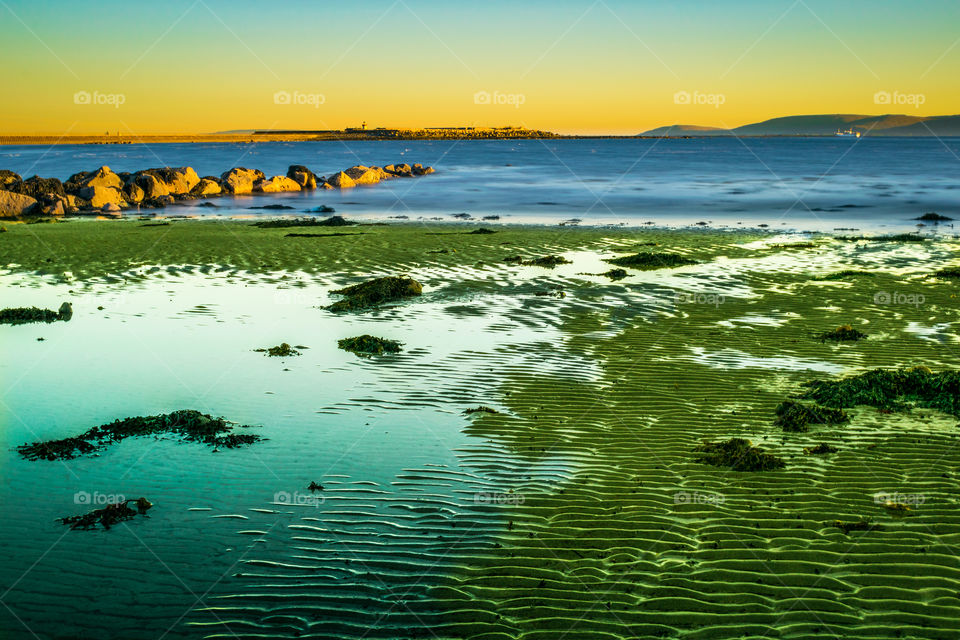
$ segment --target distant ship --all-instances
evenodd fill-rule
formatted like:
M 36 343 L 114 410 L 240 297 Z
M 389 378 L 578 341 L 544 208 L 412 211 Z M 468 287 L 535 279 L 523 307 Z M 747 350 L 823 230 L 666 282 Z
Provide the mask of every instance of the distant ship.
M 839 137 L 854 137 L 858 138 L 861 137 L 861 132 L 850 129 L 844 130 L 838 129 L 835 135 Z

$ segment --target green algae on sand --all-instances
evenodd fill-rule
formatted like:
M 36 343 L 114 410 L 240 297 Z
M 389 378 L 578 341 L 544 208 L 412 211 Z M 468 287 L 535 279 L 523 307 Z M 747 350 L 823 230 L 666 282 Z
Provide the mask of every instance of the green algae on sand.
M 77 436 L 56 440 L 27 443 L 16 448 L 19 454 L 28 460 L 67 460 L 98 451 L 108 445 L 127 438 L 168 433 L 180 436 L 183 440 L 199 442 L 216 447 L 234 448 L 261 440 L 257 435 L 232 433 L 233 428 L 226 420 L 193 410 L 179 410 L 171 413 L 152 416 L 131 417 L 94 427 Z
M 360 356 L 379 355 L 386 353 L 397 353 L 401 352 L 402 343 L 392 340 L 381 338 L 367 334 L 359 336 L 337 340 L 339 348 L 356 354 Z
M 672 268 L 682 266 L 697 264 L 697 261 L 685 257 L 677 254 L 665 252 L 640 252 L 633 255 L 623 256 L 604 260 L 607 262 L 622 267 L 627 267 L 644 270 L 649 270 L 665 268 Z
M 694 451 L 701 454 L 696 461 L 737 471 L 747 471 L 751 472 L 775 470 L 783 468 L 785 464 L 781 458 L 756 447 L 748 440 L 740 438 L 732 438 L 725 441 L 703 443 L 697 446 Z
M 407 276 L 389 276 L 374 279 L 355 285 L 335 290 L 332 293 L 344 296 L 343 300 L 338 301 L 326 308 L 331 311 L 351 311 L 368 309 L 386 302 L 394 302 L 410 297 L 416 297 L 422 295 L 422 285 L 414 279 Z

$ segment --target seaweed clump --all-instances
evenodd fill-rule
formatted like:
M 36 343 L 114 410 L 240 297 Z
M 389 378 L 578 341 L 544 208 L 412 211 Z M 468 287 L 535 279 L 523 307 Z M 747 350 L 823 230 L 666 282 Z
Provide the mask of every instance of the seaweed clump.
M 956 279 L 960 278 L 960 269 L 956 268 L 947 268 L 936 271 L 932 276 L 943 279 Z
M 847 408 L 861 405 L 872 406 L 884 411 L 907 411 L 913 406 L 936 410 L 960 418 L 960 371 L 943 371 L 936 374 L 924 366 L 905 369 L 876 369 L 859 375 L 832 381 L 815 380 L 803 384 L 807 389 L 801 397 L 813 400 L 823 406 L 835 408 Z
M 366 334 L 365 335 L 338 340 L 338 348 L 355 353 L 362 356 L 367 355 L 381 355 L 385 353 L 400 353 L 402 344 L 403 343 Z
M 108 529 L 113 525 L 133 518 L 137 515 L 144 515 L 153 505 L 145 497 L 141 497 L 136 500 L 129 500 L 108 504 L 104 507 L 81 515 L 63 517 L 58 520 L 63 524 L 69 525 L 71 529 L 89 529 L 94 528 L 99 524 Z M 132 501 L 136 507 L 136 511 L 128 505 Z
M 828 444 L 820 443 L 812 447 L 805 447 L 803 450 L 805 455 L 823 455 L 835 453 L 839 451 L 839 449 Z
M 500 414 L 500 412 L 492 407 L 486 406 L 481 405 L 481 406 L 466 409 L 463 413 L 466 415 L 469 415 L 479 413 L 496 414 Z
M 573 262 L 559 255 L 548 255 L 528 260 L 519 260 L 520 264 L 526 266 L 536 266 L 549 268 L 553 268 L 559 265 L 566 264 Z
M 838 280 L 854 277 L 872 277 L 876 274 L 867 271 L 855 270 L 843 270 L 815 277 L 814 279 L 819 281 Z
M 252 226 L 263 228 L 315 227 L 326 227 L 351 226 L 355 224 L 338 215 L 323 219 L 313 218 L 280 219 L 272 220 L 266 220 L 254 222 Z
M 56 440 L 35 442 L 16 447 L 19 454 L 28 460 L 66 460 L 98 451 L 107 445 L 127 438 L 168 433 L 180 436 L 183 440 L 199 442 L 216 447 L 234 448 L 261 440 L 259 436 L 251 434 L 233 434 L 231 426 L 226 420 L 193 410 L 180 410 L 166 414 L 132 417 L 95 427 L 77 436 Z
M 867 520 L 862 520 L 852 522 L 837 520 L 827 523 L 830 526 L 840 529 L 845 535 L 849 535 L 851 531 L 867 531 L 878 530 L 882 528 L 880 524 L 875 524 Z
M 953 219 L 949 217 L 933 212 L 929 212 L 913 219 L 926 222 L 939 222 L 952 221 Z
M 640 252 L 633 255 L 623 256 L 617 258 L 607 259 L 604 261 L 621 267 L 628 267 L 645 270 L 650 270 L 664 268 L 670 268 L 688 265 L 697 264 L 697 261 L 685 257 L 674 253 L 658 252 Z
M 372 307 L 385 302 L 391 302 L 400 300 L 404 298 L 420 296 L 422 292 L 422 285 L 412 278 L 405 276 L 389 276 L 374 279 L 355 285 L 333 291 L 332 293 L 342 295 L 345 299 L 335 302 L 327 308 L 331 311 L 345 311 L 360 310 Z
M 845 412 L 839 409 L 834 409 L 813 405 L 809 405 L 790 400 L 779 403 L 776 409 L 776 418 L 774 424 L 781 427 L 784 431 L 795 432 L 806 432 L 810 424 L 817 424 L 830 425 L 848 422 L 849 418 Z
M 825 332 L 815 337 L 822 343 L 827 341 L 838 342 L 854 342 L 868 337 L 867 335 L 855 329 L 850 324 L 840 326 L 831 331 Z
M 73 312 L 71 303 L 64 302 L 56 312 L 48 309 L 41 309 L 36 307 L 20 308 L 8 308 L 0 310 L 0 324 L 6 324 L 17 325 L 31 323 L 51 323 L 57 321 L 69 321 L 72 317 Z
M 262 348 L 253 350 L 256 352 L 266 353 L 268 357 L 288 357 L 301 355 L 301 352 L 284 342 L 277 346 L 271 347 L 266 349 Z
M 896 234 L 876 236 L 837 236 L 836 239 L 842 241 L 854 242 L 858 241 L 877 242 L 925 242 L 927 238 L 911 233 L 905 233 L 901 234 Z
M 759 448 L 753 447 L 751 441 L 740 438 L 732 438 L 726 441 L 704 443 L 695 448 L 695 452 L 702 454 L 696 461 L 720 467 L 725 467 L 735 471 L 764 471 L 782 469 L 785 465 L 782 459 Z

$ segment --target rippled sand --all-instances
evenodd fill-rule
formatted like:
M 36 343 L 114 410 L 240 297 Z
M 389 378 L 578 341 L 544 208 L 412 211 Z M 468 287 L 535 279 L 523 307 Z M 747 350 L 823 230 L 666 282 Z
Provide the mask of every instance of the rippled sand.
M 135 222 L 18 226 L 0 238 L 14 267 L 3 277 L 4 289 L 27 303 L 74 291 L 75 321 L 3 335 L 15 366 L 38 358 L 35 337 L 46 334 L 69 354 L 82 354 L 78 331 L 99 345 L 106 324 L 122 350 L 137 344 L 119 329 L 150 330 L 160 351 L 166 339 L 185 343 L 166 354 L 189 387 L 210 381 L 227 360 L 240 362 L 199 408 L 261 426 L 263 447 L 215 455 L 179 444 L 129 443 L 77 467 L 82 483 L 57 466 L 7 459 L 11 491 L 4 495 L 5 539 L 37 539 L 16 563 L 5 564 L 4 583 L 37 562 L 8 599 L 25 624 L 51 636 L 103 630 L 105 612 L 124 607 L 123 637 L 226 637 L 526 638 L 955 637 L 960 611 L 957 419 L 927 410 L 888 415 L 858 407 L 849 424 L 786 434 L 773 425 L 774 407 L 806 381 L 886 366 L 958 367 L 957 284 L 926 277 L 956 258 L 955 240 L 914 245 L 846 243 L 820 237 L 810 249 L 777 247 L 786 240 L 748 232 L 504 228 L 491 235 L 463 235 L 457 227 L 361 227 L 362 237 L 298 238 L 237 223 L 189 221 L 141 229 Z M 75 508 L 62 500 L 82 485 L 134 487 L 121 474 L 137 459 L 133 485 L 158 505 L 150 520 L 121 531 L 70 534 L 46 560 L 37 558 L 62 532 L 50 520 Z M 407 273 L 425 284 L 424 298 L 367 314 L 337 318 L 320 308 L 338 286 L 386 273 Z M 735 473 L 697 463 L 692 449 L 703 441 L 743 436 L 786 459 L 784 471 Z M 617 283 L 597 275 L 617 250 L 675 251 L 701 264 L 631 274 Z M 336 351 L 336 339 L 360 329 L 404 341 L 405 352 L 376 361 Z M 129 408 L 190 400 L 170 381 L 136 389 L 113 377 L 106 380 Z M 246 351 L 283 337 L 311 347 L 302 357 L 278 363 Z M 560 253 L 573 262 L 553 269 L 505 266 L 503 256 Z M 871 337 L 855 344 L 821 344 L 813 335 L 848 322 Z M 29 427 L 44 435 L 82 430 L 54 407 Z M 876 494 L 923 495 L 923 503 L 901 518 L 886 512 Z M 814 278 L 843 268 L 876 272 L 873 277 L 824 282 Z M 864 518 L 883 528 L 846 534 L 828 523 Z M 118 407 L 77 405 L 85 428 Z M 323 483 L 322 501 L 288 498 L 312 479 Z M 33 505 L 14 523 L 9 514 L 42 489 L 53 504 Z M 805 455 L 802 448 L 827 442 L 840 450 L 829 456 Z M 90 366 L 109 371 L 131 357 L 125 351 Z M 49 379 L 57 364 L 41 362 L 26 382 Z M 884 294 L 912 295 L 923 303 L 885 302 Z M 25 430 L 4 413 L 5 432 Z M 91 558 L 110 549 L 107 567 Z M 481 404 L 499 412 L 462 413 Z M 114 301 L 95 314 L 92 301 Z

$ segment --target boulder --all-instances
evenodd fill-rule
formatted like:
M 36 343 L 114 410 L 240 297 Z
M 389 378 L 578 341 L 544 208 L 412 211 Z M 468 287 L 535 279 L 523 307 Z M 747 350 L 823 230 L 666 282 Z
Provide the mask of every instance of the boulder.
M 386 165 L 383 170 L 392 175 L 402 177 L 413 177 L 412 168 L 407 164 L 399 164 L 395 165 Z
M 114 203 L 106 203 L 101 209 L 102 213 L 112 214 L 110 213 L 117 214 L 122 211 L 121 210 L 120 206 Z
M 134 181 L 126 183 L 123 189 L 122 194 L 126 201 L 133 204 L 140 203 L 146 196 L 145 190 Z
M 80 189 L 79 196 L 89 201 L 91 207 L 95 209 L 100 209 L 104 206 L 111 203 L 122 207 L 126 204 L 119 189 L 101 186 L 90 186 Z
M 361 165 L 357 165 L 349 168 L 343 172 L 353 180 L 356 185 L 366 185 L 375 184 L 381 181 L 381 173 L 376 168 L 372 168 Z
M 84 187 L 85 180 L 92 175 L 92 172 L 82 171 L 70 176 L 63 184 L 64 188 L 67 193 L 75 193 Z
M 70 207 L 66 195 L 60 195 L 52 193 L 47 193 L 37 198 L 38 202 L 38 207 L 43 215 L 56 216 L 62 216 L 69 212 L 74 212 L 74 208 Z
M 144 193 L 143 199 L 157 198 L 157 197 L 169 195 L 169 190 L 165 182 L 160 178 L 152 173 L 144 173 L 137 174 L 134 180 L 136 185 L 142 189 Z
M 201 197 L 220 194 L 222 190 L 218 180 L 212 177 L 203 177 L 200 181 L 191 191 L 190 194 L 196 197 Z
M 36 199 L 30 196 L 3 190 L 0 190 L 0 215 L 14 215 L 16 216 L 28 214 L 34 211 L 38 204 Z
M 187 194 L 200 182 L 200 178 L 196 172 L 192 167 L 182 167 L 170 168 L 165 168 L 146 169 L 142 173 L 154 176 L 164 183 L 169 194 Z
M 326 183 L 333 187 L 342 189 L 355 187 L 356 185 L 355 181 L 347 174 L 341 171 L 327 179 Z
M 29 196 L 39 200 L 44 196 L 48 194 L 57 196 L 65 194 L 64 187 L 60 180 L 53 178 L 42 178 L 36 175 L 23 181 L 8 184 L 6 188 L 7 190 Z
M 269 193 L 300 191 L 301 189 L 300 185 L 292 179 L 284 176 L 274 176 L 268 179 L 260 181 L 255 185 L 255 189 L 260 192 Z
M 82 182 L 82 186 L 87 188 L 92 187 L 102 187 L 111 188 L 119 191 L 124 185 L 123 180 L 107 166 L 102 166 L 96 171 L 88 175 Z
M 291 165 L 288 169 L 286 176 L 292 179 L 299 184 L 302 189 L 315 189 L 317 186 L 317 179 L 315 174 L 306 167 L 301 165 Z
M 22 181 L 21 175 L 9 170 L 0 170 L 0 189 L 7 190 L 7 185 Z
M 163 208 L 170 204 L 173 204 L 175 200 L 173 196 L 169 195 L 161 195 L 156 197 L 144 199 L 140 206 L 143 208 Z
M 435 172 L 432 167 L 424 167 L 421 163 L 417 163 L 412 166 L 411 170 L 414 176 L 420 176 Z
M 221 176 L 221 185 L 224 192 L 235 194 L 242 194 L 251 193 L 255 184 L 260 181 L 265 179 L 265 175 L 262 171 L 247 169 L 242 167 L 238 167 L 225 172 Z

